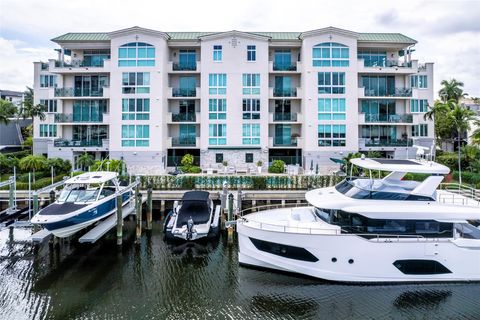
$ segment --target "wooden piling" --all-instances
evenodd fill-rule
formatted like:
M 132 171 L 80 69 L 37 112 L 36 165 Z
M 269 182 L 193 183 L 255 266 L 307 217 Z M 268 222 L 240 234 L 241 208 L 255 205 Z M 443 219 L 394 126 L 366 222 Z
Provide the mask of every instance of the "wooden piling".
M 233 208 L 234 196 L 231 192 L 228 196 L 228 219 L 227 219 L 230 223 L 233 219 Z M 232 242 L 233 238 L 233 227 L 231 224 L 227 229 L 227 238 L 228 242 Z
M 163 216 L 163 215 L 165 211 L 166 202 L 165 200 L 161 200 L 160 205 L 161 216 Z
M 151 230 L 152 228 L 152 188 L 150 185 L 147 190 L 147 223 L 146 228 L 147 230 Z
M 116 198 L 117 208 L 117 245 L 122 245 L 123 235 L 123 222 L 122 207 L 123 203 L 122 199 L 122 195 L 118 195 Z
M 14 177 L 12 177 L 10 178 L 9 193 L 9 198 L 8 207 L 11 209 L 15 208 L 14 207 L 14 197 L 15 189 L 14 191 L 15 183 Z
M 138 184 L 135 190 L 135 197 L 136 203 L 135 201 L 136 217 L 136 243 L 139 244 L 140 242 L 141 235 L 142 229 L 142 196 L 139 191 L 139 187 Z
M 33 203 L 33 215 L 37 214 L 39 208 L 38 195 L 36 192 L 34 192 L 32 197 Z

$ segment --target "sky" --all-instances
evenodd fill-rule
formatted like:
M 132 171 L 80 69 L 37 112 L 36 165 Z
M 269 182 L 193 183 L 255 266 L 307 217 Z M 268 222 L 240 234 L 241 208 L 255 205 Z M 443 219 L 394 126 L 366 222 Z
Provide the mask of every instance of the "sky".
M 230 30 L 253 31 L 306 31 L 331 26 L 358 32 L 400 32 L 418 41 L 413 58 L 423 62 L 434 62 L 434 90 L 437 95 L 441 80 L 454 78 L 465 83 L 464 91 L 474 97 L 480 97 L 480 0 L 299 0 L 295 1 L 277 0 L 242 0 L 238 1 L 200 0 L 167 1 L 157 0 L 95 0 L 70 1 L 58 0 L 0 0 L 0 89 L 21 90 L 33 84 L 33 62 L 56 58 L 54 50 L 58 46 L 49 39 L 70 32 L 107 32 L 137 26 L 163 31 L 226 31 Z

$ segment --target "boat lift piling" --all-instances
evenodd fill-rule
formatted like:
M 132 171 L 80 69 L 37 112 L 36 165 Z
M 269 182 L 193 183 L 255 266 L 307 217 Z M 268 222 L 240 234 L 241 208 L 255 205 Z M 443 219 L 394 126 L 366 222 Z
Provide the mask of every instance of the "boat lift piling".
M 147 191 L 147 207 L 146 218 L 147 216 L 146 229 L 148 230 L 152 230 L 152 206 L 152 187 L 153 186 L 149 185 Z
M 226 221 L 225 217 L 225 213 L 227 204 L 228 186 L 227 182 L 225 181 L 224 180 L 222 188 L 222 192 L 220 193 L 221 207 L 220 215 L 221 217 L 221 230 L 225 230 L 225 221 Z
M 231 192 L 228 196 L 228 215 L 227 219 L 228 221 L 232 221 L 233 219 L 233 214 L 234 200 L 234 196 Z M 233 236 L 234 230 L 232 225 L 228 225 L 230 226 L 227 226 L 227 236 L 228 242 L 231 242 L 233 240 Z
M 140 245 L 140 241 L 142 232 L 142 195 L 139 191 L 139 185 L 137 185 L 135 189 L 135 199 L 136 219 L 136 239 L 135 243 Z
M 123 223 L 122 204 L 123 206 L 122 199 L 122 195 L 120 194 L 121 195 L 117 195 L 116 200 L 117 208 L 116 213 L 117 221 L 116 225 L 117 231 L 117 245 L 122 245 L 123 235 Z

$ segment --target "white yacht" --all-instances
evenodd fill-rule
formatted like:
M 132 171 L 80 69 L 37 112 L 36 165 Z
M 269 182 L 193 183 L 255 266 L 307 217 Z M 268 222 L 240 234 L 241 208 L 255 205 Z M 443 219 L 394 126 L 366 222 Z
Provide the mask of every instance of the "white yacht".
M 480 219 L 480 206 L 478 201 L 442 190 L 437 190 L 445 174 L 450 173 L 448 168 L 435 162 L 422 160 L 371 159 L 362 157 L 350 161 L 352 165 L 362 168 L 367 177 L 348 177 L 336 186 L 308 191 L 305 196 L 310 206 L 291 208 L 286 208 L 262 211 L 243 216 L 237 222 L 239 245 L 239 263 L 301 274 L 332 281 L 372 283 L 389 282 L 480 281 L 480 231 L 477 227 Z M 403 180 L 405 173 L 426 173 L 426 178 L 421 182 Z M 381 172 L 390 173 L 383 178 L 375 178 Z
M 60 195 L 56 201 L 38 212 L 31 220 L 31 223 L 40 225 L 56 236 L 61 238 L 69 236 L 116 212 L 116 198 L 117 194 L 122 193 L 123 206 L 130 202 L 133 192 L 131 189 L 127 190 L 119 184 L 117 172 L 87 172 L 66 180 L 65 185 Z

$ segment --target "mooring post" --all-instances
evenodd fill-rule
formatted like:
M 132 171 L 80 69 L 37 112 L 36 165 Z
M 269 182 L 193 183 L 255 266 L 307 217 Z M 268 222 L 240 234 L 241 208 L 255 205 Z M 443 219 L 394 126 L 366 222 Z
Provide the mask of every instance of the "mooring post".
M 150 184 L 147 190 L 147 230 L 151 230 L 152 228 L 152 187 Z
M 231 192 L 228 196 L 228 217 L 227 219 L 230 223 L 233 219 L 233 210 L 234 196 Z M 227 229 L 227 233 L 228 237 L 227 238 L 230 243 L 233 239 L 233 227 L 230 225 Z
M 225 221 L 226 219 L 225 214 L 227 203 L 227 197 L 228 193 L 227 182 L 225 181 L 222 186 L 222 191 L 220 196 L 221 204 L 220 217 L 221 215 L 221 230 L 225 230 Z
M 238 188 L 237 197 L 237 210 L 238 214 L 240 214 L 242 210 L 242 201 L 243 193 L 241 187 Z
M 139 185 L 137 185 L 135 190 L 136 200 L 135 204 L 136 214 L 136 244 L 140 243 L 141 234 L 142 228 L 142 196 L 140 192 L 139 191 Z
M 54 190 L 51 190 L 49 194 L 49 204 L 50 204 L 54 203 L 56 199 L 56 195 Z
M 10 210 L 14 208 L 14 188 L 15 182 L 14 177 L 12 177 L 10 178 L 9 193 L 9 199 L 8 206 Z
M 122 199 L 122 195 L 117 195 L 116 199 L 117 207 L 117 245 L 122 245 L 123 235 L 123 222 L 122 207 L 123 203 Z
M 32 197 L 33 205 L 32 213 L 33 215 L 37 214 L 39 206 L 38 203 L 38 194 L 35 192 L 34 192 Z

